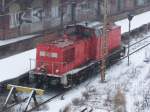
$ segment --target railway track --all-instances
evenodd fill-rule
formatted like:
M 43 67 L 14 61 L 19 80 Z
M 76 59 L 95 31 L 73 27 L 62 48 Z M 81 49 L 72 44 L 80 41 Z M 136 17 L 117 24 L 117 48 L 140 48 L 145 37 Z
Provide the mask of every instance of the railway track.
M 138 41 L 134 43 L 129 46 L 130 48 L 135 45 L 136 45 L 141 42 L 145 40 L 150 38 L 150 35 L 146 36 Z
M 132 48 L 135 49 L 131 51 L 129 55 L 132 55 L 146 47 L 150 45 L 150 36 L 147 36 L 138 41 L 130 45 L 130 48 L 134 47 Z M 37 106 L 32 108 L 28 110 L 26 110 L 26 112 L 30 112 L 37 109 L 43 105 L 47 104 L 47 103 L 52 101 L 54 99 L 62 96 L 68 92 L 70 90 L 71 90 L 71 88 L 67 90 L 65 90 L 61 92 L 56 94 L 57 95 L 52 96 L 43 102 L 38 104 Z M 19 81 L 24 79 L 25 77 L 25 80 L 28 76 L 28 73 L 26 73 L 20 76 L 20 77 L 8 80 L 0 83 L 0 85 L 4 85 L 4 86 L 8 84 L 9 83 L 21 82 Z M 15 106 L 25 102 L 26 100 L 27 102 L 28 97 L 22 100 L 22 101 L 12 105 L 8 108 L 5 108 L 7 109 L 0 111 L 2 112 L 7 111 L 12 108 L 15 107 Z M 119 61 L 127 58 L 129 56 L 125 55 L 127 56 L 122 57 Z M 144 43 L 144 45 L 140 46 L 140 45 L 143 41 Z M 137 47 L 138 46 L 140 47 Z
M 77 85 L 72 88 L 66 89 L 63 91 L 49 98 L 43 102 L 39 104 L 38 105 L 38 106 L 32 108 L 25 112 L 31 112 L 38 109 L 40 107 L 52 101 L 57 98 L 61 97 L 61 100 L 63 96 L 67 93 L 72 90 L 78 90 L 78 87 L 80 87 L 80 83 L 79 85 Z M 92 81 L 93 77 L 89 80 L 88 79 L 85 83 L 84 82 L 82 86 L 85 87 L 87 87 L 90 83 Z M 86 109 L 79 111 L 82 112 L 92 112 L 92 108 L 88 109 L 90 108 L 84 108 Z M 89 110 L 91 111 L 88 111 Z
M 145 42 L 144 42 L 144 45 L 140 46 L 140 47 L 137 47 L 136 45 L 139 45 L 140 44 L 140 42 L 143 42 L 144 40 L 146 40 L 146 39 L 150 39 L 150 36 L 145 37 L 144 39 L 141 39 L 140 41 L 136 42 L 134 44 L 130 45 L 130 49 L 131 47 L 134 47 L 133 49 L 132 52 L 129 53 L 129 56 L 133 55 L 134 54 L 137 52 L 150 45 L 150 40 Z M 126 56 L 123 57 L 119 61 L 127 58 L 128 56 L 127 56 L 127 53 Z M 135 46 L 135 47 L 134 46 Z

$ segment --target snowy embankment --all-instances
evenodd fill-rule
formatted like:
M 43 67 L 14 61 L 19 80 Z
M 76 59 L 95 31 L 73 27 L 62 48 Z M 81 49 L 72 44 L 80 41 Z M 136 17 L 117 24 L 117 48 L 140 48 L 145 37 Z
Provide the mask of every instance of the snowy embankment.
M 0 46 L 1 46 L 13 43 L 27 39 L 33 38 L 39 36 L 39 34 L 35 34 L 37 35 L 27 35 L 20 37 L 15 38 L 7 40 L 4 40 L 0 41 Z
M 3 59 L 0 60 L 0 81 L 3 81 L 17 77 L 25 73 L 30 70 L 30 60 L 28 59 L 35 59 L 36 55 L 36 50 L 34 49 L 27 51 L 13 56 Z M 31 68 L 33 69 L 35 66 L 36 65 L 32 63 L 36 63 L 32 61 Z

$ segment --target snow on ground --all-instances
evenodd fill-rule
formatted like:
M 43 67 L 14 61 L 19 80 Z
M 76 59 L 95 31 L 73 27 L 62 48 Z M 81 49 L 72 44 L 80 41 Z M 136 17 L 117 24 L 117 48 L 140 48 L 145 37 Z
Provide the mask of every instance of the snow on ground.
M 150 11 L 134 16 L 133 20 L 131 22 L 131 30 L 135 29 L 145 24 L 150 23 L 150 18 L 149 20 L 150 16 Z M 122 34 L 129 31 L 129 23 L 128 19 L 126 19 L 119 21 L 115 22 L 116 24 L 121 26 L 121 27 L 122 33 L 121 31 Z
M 28 59 L 35 59 L 36 55 L 34 54 L 36 54 L 36 50 L 34 49 L 27 51 L 13 56 L 3 59 L 0 60 L 0 81 L 3 81 L 8 79 L 15 78 L 19 76 L 24 73 L 25 73 L 30 70 L 30 60 Z M 32 69 L 35 67 L 34 63 L 36 63 L 32 61 L 31 67 Z

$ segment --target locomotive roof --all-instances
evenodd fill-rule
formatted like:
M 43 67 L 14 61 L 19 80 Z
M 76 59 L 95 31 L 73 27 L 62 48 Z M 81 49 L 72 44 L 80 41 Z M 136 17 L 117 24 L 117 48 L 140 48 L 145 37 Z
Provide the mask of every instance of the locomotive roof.
M 74 25 L 70 25 L 68 26 L 73 26 L 78 25 L 76 26 L 81 26 L 92 29 L 99 30 L 103 28 L 103 23 L 98 21 L 91 22 L 87 21 L 83 21 L 85 22 L 81 22 Z M 114 26 L 112 27 L 117 27 L 117 25 L 115 24 L 111 24 Z
M 103 28 L 103 23 L 97 21 L 93 22 L 82 22 L 77 25 L 81 25 L 88 28 L 98 29 Z
M 84 22 L 78 23 L 75 25 L 67 25 L 69 26 L 67 27 L 72 26 L 76 26 L 77 25 L 82 26 L 84 27 L 93 29 L 98 30 L 103 28 L 103 23 L 96 21 L 94 22 Z M 50 44 L 54 45 L 60 48 L 61 46 L 61 48 L 66 47 L 73 44 L 75 42 L 73 40 L 69 39 L 65 38 L 67 39 L 62 38 L 57 40 L 51 41 L 52 42 Z
M 66 39 L 62 38 L 64 39 L 59 39 L 51 42 L 51 44 L 56 46 L 60 48 L 61 47 L 62 48 L 73 44 L 74 42 L 73 41 L 69 39 Z
M 96 22 L 91 22 L 87 21 L 89 22 L 85 21 L 83 22 L 81 22 L 74 25 L 69 25 L 70 26 L 75 26 L 75 25 L 82 26 L 88 28 L 95 29 L 99 29 L 103 28 L 103 23 L 102 22 L 94 21 Z

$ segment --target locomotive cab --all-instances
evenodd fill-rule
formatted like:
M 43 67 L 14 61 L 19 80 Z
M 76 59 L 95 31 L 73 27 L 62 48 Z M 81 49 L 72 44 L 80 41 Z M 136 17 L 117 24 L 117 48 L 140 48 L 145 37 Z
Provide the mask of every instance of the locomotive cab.
M 40 68 L 45 67 L 45 72 L 47 72 L 47 75 L 51 76 L 52 75 L 57 75 L 58 77 L 66 71 L 67 71 L 67 68 L 64 68 L 65 65 L 69 63 L 73 62 L 74 58 L 74 46 L 72 46 L 73 42 L 73 41 L 66 39 L 61 39 L 51 42 L 51 44 L 43 45 L 44 44 L 39 44 L 37 48 L 36 66 L 36 68 Z M 39 70 L 41 69 L 37 69 L 37 71 Z M 38 71 L 41 72 L 43 71 Z

